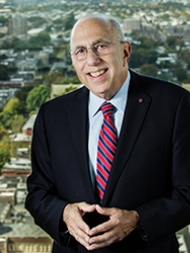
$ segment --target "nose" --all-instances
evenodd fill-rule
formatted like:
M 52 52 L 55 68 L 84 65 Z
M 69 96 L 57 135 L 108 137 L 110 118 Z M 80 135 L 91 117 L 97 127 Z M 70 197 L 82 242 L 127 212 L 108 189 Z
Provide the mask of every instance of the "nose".
M 89 48 L 87 54 L 87 59 L 86 60 L 88 65 L 92 66 L 96 65 L 100 62 L 100 58 L 92 48 Z

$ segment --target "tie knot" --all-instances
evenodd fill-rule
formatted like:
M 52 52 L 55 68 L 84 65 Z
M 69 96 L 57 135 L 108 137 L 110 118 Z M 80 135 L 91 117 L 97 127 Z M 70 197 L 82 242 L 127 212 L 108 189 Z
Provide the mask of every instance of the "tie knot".
M 101 109 L 104 117 L 108 116 L 106 117 L 108 117 L 112 116 L 114 108 L 114 107 L 111 103 L 107 102 L 105 102 L 101 105 Z

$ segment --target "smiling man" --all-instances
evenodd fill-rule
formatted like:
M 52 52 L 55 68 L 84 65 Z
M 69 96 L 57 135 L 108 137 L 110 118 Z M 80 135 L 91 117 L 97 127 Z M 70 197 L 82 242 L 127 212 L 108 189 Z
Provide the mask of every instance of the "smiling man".
M 73 28 L 71 35 L 70 50 L 73 65 L 84 87 L 43 104 L 40 109 L 35 125 L 32 147 L 32 173 L 27 180 L 28 194 L 26 201 L 26 207 L 34 217 L 36 223 L 43 229 L 55 240 L 52 252 L 57 253 L 85 253 L 91 251 L 99 253 L 178 253 L 178 244 L 175 234 L 178 230 L 190 223 L 190 160 L 189 156 L 190 146 L 190 97 L 187 91 L 174 84 L 149 77 L 140 76 L 128 68 L 131 50 L 130 43 L 126 41 L 120 26 L 116 20 L 102 15 L 92 15 L 80 19 Z

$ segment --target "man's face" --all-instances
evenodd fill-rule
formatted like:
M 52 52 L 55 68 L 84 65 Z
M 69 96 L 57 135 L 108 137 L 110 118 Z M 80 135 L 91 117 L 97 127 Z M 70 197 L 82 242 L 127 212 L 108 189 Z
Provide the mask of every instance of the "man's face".
M 72 62 L 74 67 L 81 82 L 93 93 L 97 96 L 101 97 L 107 100 L 114 96 L 121 87 L 125 80 L 127 76 L 128 70 L 127 64 L 129 60 L 130 54 L 130 44 L 126 42 L 121 43 L 117 33 L 110 24 L 101 19 L 89 18 L 78 22 L 73 30 L 71 38 L 71 48 Z M 92 50 L 93 45 L 96 50 L 98 44 L 100 48 L 103 43 L 108 43 L 108 53 L 101 55 L 96 54 L 96 52 Z M 87 49 L 86 59 L 78 60 L 76 56 L 76 52 L 82 52 Z

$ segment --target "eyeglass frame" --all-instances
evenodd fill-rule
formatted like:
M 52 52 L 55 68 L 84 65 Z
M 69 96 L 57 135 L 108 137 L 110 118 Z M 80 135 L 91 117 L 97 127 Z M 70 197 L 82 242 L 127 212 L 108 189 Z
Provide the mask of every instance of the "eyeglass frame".
M 82 61 L 87 59 L 89 49 L 90 49 L 98 56 L 106 55 L 110 53 L 105 54 L 101 54 L 97 52 L 97 48 L 95 48 L 99 45 L 105 45 L 105 44 L 109 46 L 111 45 L 124 43 L 126 41 L 120 41 L 116 42 L 112 41 L 99 41 L 94 43 L 93 44 L 93 45 L 87 48 L 82 46 L 78 47 L 73 51 L 75 52 L 70 52 L 70 55 L 73 56 L 73 55 L 75 56 L 77 61 Z M 77 57 L 77 53 L 78 49 L 80 51 L 82 49 L 86 51 L 86 54 L 84 59 L 82 59 L 78 60 Z

